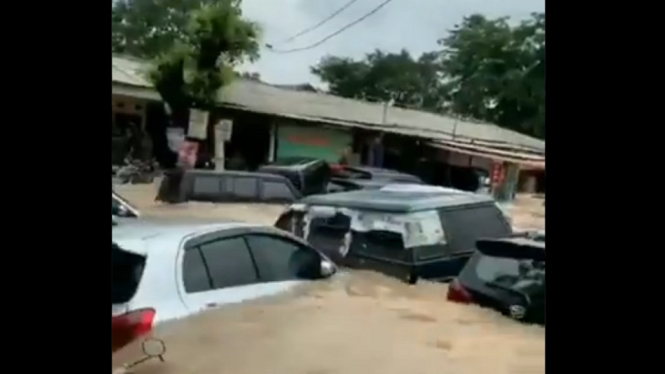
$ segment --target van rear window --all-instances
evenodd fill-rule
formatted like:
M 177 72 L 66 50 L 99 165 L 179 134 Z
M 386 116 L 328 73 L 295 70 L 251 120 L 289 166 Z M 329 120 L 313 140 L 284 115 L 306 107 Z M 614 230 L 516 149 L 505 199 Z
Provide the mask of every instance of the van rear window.
M 362 254 L 379 258 L 409 262 L 412 261 L 411 251 L 406 249 L 402 235 L 394 232 L 375 230 L 364 232 L 352 231 L 352 238 L 351 251 Z
M 119 304 L 129 302 L 137 291 L 142 276 L 145 263 L 145 257 L 143 256 L 128 252 L 123 250 L 116 245 L 112 243 L 112 304 Z
M 319 249 L 328 254 L 337 252 L 342 244 L 345 236 L 350 230 L 351 221 L 350 217 L 342 215 L 338 215 L 331 217 L 318 217 L 311 220 L 309 231 L 309 235 L 307 239 L 314 247 Z

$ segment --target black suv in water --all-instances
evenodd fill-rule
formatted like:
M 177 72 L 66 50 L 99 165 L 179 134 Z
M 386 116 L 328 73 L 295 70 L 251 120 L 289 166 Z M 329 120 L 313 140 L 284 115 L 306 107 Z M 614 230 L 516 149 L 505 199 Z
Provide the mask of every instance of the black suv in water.
M 448 300 L 463 303 L 474 303 L 497 310 L 516 320 L 545 325 L 545 243 L 543 235 L 543 240 L 524 238 L 496 239 L 481 240 L 477 241 L 477 250 L 456 279 L 451 282 L 447 296 Z
M 433 191 L 396 191 L 362 190 L 322 195 L 309 196 L 294 204 L 279 218 L 275 225 L 300 237 L 304 238 L 338 264 L 355 268 L 372 269 L 413 283 L 419 278 L 440 281 L 445 281 L 457 276 L 475 249 L 475 244 L 478 239 L 486 237 L 508 237 L 512 235 L 511 227 L 494 201 L 487 196 L 466 193 Z
M 261 166 L 256 172 L 280 175 L 286 177 L 299 192 L 304 196 L 321 193 L 325 193 L 329 182 L 331 178 L 331 172 L 330 167 L 325 160 L 304 158 L 286 158 L 273 163 Z
M 350 179 L 373 180 L 379 180 L 388 181 L 394 183 L 405 183 L 422 184 L 424 183 L 419 177 L 394 170 L 373 167 L 359 166 L 348 166 L 344 165 L 333 174 L 334 179 Z

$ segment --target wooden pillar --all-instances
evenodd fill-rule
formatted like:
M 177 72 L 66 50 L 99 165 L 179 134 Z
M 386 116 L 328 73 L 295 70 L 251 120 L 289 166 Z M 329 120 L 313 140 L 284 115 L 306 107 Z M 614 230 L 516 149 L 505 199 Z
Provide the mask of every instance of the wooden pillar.
M 273 119 L 271 122 L 270 127 L 269 143 L 268 160 L 270 163 L 274 162 L 276 158 L 277 138 L 277 125 L 276 120 Z
M 219 123 L 217 123 L 214 128 L 214 139 L 215 159 L 215 170 L 219 171 L 223 171 L 225 168 L 225 144 L 224 133 L 222 129 L 222 125 Z
M 492 175 L 493 185 L 492 190 L 492 194 L 497 201 L 505 202 L 513 200 L 518 187 L 519 173 L 519 165 L 514 163 L 502 162 L 498 162 L 494 164 Z

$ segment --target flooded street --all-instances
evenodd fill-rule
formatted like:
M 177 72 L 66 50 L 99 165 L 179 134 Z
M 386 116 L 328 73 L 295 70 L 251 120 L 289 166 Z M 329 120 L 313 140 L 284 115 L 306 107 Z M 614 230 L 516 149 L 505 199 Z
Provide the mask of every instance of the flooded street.
M 184 320 L 159 325 L 153 334 L 166 342 L 165 363 L 149 362 L 136 367 L 134 373 L 175 374 L 349 374 L 427 374 L 431 373 L 476 374 L 536 374 L 545 372 L 545 328 L 518 324 L 494 312 L 476 307 L 450 303 L 445 300 L 447 285 L 420 281 L 415 287 L 375 273 L 343 271 L 331 280 L 316 282 L 278 297 L 229 306 Z M 167 206 L 154 203 L 155 186 L 119 186 L 115 190 L 136 205 L 146 216 L 232 219 L 272 224 L 283 207 L 266 205 L 224 204 L 183 204 L 179 206 Z M 113 362 L 116 367 L 140 356 L 138 346 L 132 345 L 114 355 Z

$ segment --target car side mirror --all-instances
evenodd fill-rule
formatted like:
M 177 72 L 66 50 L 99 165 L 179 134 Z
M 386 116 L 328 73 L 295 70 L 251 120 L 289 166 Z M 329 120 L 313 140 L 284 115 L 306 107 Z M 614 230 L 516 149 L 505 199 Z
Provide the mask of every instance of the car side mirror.
M 130 216 L 130 213 L 126 207 L 122 205 L 119 205 L 117 211 L 117 215 L 120 217 L 126 217 Z
M 329 260 L 325 259 L 321 259 L 320 270 L 320 274 L 322 278 L 328 278 L 335 274 L 337 270 L 336 266 Z

